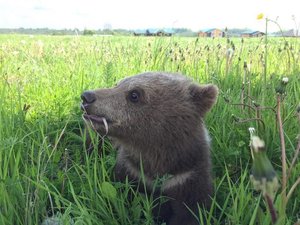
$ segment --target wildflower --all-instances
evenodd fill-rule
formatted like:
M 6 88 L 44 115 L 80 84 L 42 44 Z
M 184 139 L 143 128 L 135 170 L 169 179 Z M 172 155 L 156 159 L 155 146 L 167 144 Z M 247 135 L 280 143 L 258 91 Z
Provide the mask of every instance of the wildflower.
M 255 128 L 253 127 L 249 127 L 248 129 L 250 133 L 250 137 L 252 137 L 255 131 Z
M 253 161 L 253 165 L 252 167 L 250 179 L 254 187 L 257 191 L 262 191 L 262 192 L 264 196 L 268 195 L 271 199 L 274 199 L 275 194 L 279 187 L 279 184 L 278 179 L 276 175 L 276 172 L 266 154 L 265 145 L 264 141 L 262 140 L 257 136 L 251 135 L 250 145 Z M 250 129 L 249 130 L 251 133 Z
M 260 20 L 264 18 L 264 15 L 265 14 L 261 13 L 257 15 L 257 20 Z
M 262 150 L 264 149 L 265 145 L 264 141 L 259 138 L 258 136 L 254 136 L 252 135 L 250 143 L 251 149 L 253 151 L 256 153 L 257 153 Z M 252 132 L 256 129 L 253 128 L 249 128 L 249 131 Z
M 287 84 L 289 80 L 288 77 L 283 77 L 282 79 L 282 83 L 285 84 Z
M 279 85 L 275 88 L 276 92 L 276 93 L 281 95 L 286 94 L 286 86 L 289 80 L 288 77 L 283 77 Z

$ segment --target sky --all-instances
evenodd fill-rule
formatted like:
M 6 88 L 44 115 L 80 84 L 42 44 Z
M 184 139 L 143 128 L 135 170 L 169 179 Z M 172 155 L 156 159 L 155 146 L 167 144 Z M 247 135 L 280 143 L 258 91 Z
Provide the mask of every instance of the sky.
M 270 19 L 277 20 L 278 24 L 284 29 L 295 29 L 300 26 L 300 0 L 188 0 L 80 0 L 0 0 L 0 28 L 37 28 L 72 29 L 77 28 L 81 30 L 86 29 L 101 29 L 109 27 L 114 29 L 121 28 L 127 29 L 150 28 L 189 28 L 195 31 L 208 28 L 248 28 L 263 31 L 265 30 L 265 20 L 257 20 L 257 15 L 262 13 Z M 273 31 L 279 30 L 274 23 L 268 23 L 268 30 Z

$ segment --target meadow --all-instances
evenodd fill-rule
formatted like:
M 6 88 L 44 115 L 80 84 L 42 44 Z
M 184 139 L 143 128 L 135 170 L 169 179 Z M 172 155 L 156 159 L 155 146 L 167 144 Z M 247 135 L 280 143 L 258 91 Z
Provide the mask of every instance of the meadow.
M 146 71 L 166 71 L 183 73 L 199 83 L 212 83 L 217 85 L 220 90 L 218 101 L 205 120 L 212 139 L 212 152 L 215 193 L 211 209 L 206 212 L 199 209 L 198 219 L 207 218 L 210 224 L 271 224 L 271 217 L 261 193 L 254 190 L 250 180 L 250 172 L 253 163 L 249 146 L 250 136 L 248 128 L 254 126 L 257 135 L 265 141 L 268 156 L 277 172 L 278 180 L 282 178 L 281 145 L 279 127 L 276 112 L 278 89 L 282 84 L 282 78 L 287 77 L 288 81 L 281 95 L 281 115 L 283 126 L 288 168 L 292 167 L 287 183 L 287 192 L 300 177 L 300 161 L 292 162 L 297 146 L 300 130 L 300 122 L 297 116 L 297 109 L 300 103 L 300 38 L 268 38 L 267 46 L 264 38 L 232 39 L 181 38 L 177 37 L 157 37 L 49 36 L 0 35 L 0 225 L 31 225 L 42 224 L 46 218 L 55 216 L 63 224 L 99 224 L 107 225 L 152 224 L 151 209 L 156 202 L 151 196 L 144 196 L 135 192 L 130 185 L 115 182 L 111 179 L 116 153 L 107 140 L 104 144 L 104 155 L 100 158 L 96 151 L 88 155 L 84 146 L 83 123 L 81 118 L 80 95 L 84 90 L 113 86 L 121 78 Z M 285 210 L 286 214 L 280 224 L 296 224 L 300 217 L 300 186 L 296 186 L 290 197 Z M 281 207 L 281 191 L 280 187 L 274 202 L 276 210 Z M 133 192 L 133 202 L 128 202 L 127 196 L 129 192 Z

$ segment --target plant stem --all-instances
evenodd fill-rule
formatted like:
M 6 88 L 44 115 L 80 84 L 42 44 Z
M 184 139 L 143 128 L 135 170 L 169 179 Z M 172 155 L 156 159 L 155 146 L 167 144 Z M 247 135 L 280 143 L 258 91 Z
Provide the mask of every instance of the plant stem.
M 265 194 L 265 200 L 268 206 L 270 212 L 272 223 L 272 224 L 276 224 L 277 219 L 277 215 L 276 210 L 275 208 L 272 200 L 268 194 Z
M 287 179 L 287 174 L 286 169 L 287 171 L 286 164 L 286 155 L 285 144 L 283 126 L 281 116 L 281 95 L 279 94 L 277 94 L 277 120 L 279 128 L 279 132 L 281 145 L 281 151 L 282 169 L 282 201 L 283 212 L 285 212 L 285 209 L 287 201 L 286 193 Z
M 287 180 L 290 176 L 292 171 L 292 169 L 294 166 L 299 155 L 300 151 L 300 137 L 299 139 L 296 150 L 295 151 L 294 158 L 293 156 L 292 162 L 288 171 L 288 173 Z
M 263 120 L 259 118 L 250 118 L 248 119 L 240 120 L 236 123 L 244 123 L 254 121 L 258 122 L 256 121 L 260 122 L 261 122 L 261 123 L 263 126 L 263 130 L 265 130 L 265 124 Z
M 244 74 L 242 86 L 241 99 L 242 110 L 246 109 L 245 108 L 245 104 L 244 106 L 245 100 L 244 94 L 245 92 L 245 87 L 247 76 L 247 62 L 244 62 Z
M 300 183 L 300 177 L 298 177 L 298 178 L 294 184 L 292 186 L 287 196 L 287 202 L 289 200 L 292 194 L 296 188 Z

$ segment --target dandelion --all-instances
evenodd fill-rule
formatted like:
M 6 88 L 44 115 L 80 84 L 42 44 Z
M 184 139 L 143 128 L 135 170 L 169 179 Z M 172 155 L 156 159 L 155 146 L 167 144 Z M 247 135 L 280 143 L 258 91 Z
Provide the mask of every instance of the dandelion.
M 251 152 L 253 160 L 253 164 L 251 172 L 250 179 L 252 183 L 255 190 L 261 191 L 267 205 L 268 206 L 272 221 L 272 225 L 276 223 L 278 217 L 277 216 L 276 210 L 273 203 L 275 195 L 279 187 L 279 184 L 276 172 L 273 167 L 266 154 L 265 145 L 264 141 L 257 136 L 252 135 L 250 140 L 250 144 Z M 251 136 L 251 132 L 249 128 L 250 134 Z
M 253 159 L 253 163 L 252 170 L 250 178 L 255 190 L 260 191 L 261 191 L 264 196 L 268 196 L 273 200 L 276 193 L 279 187 L 279 184 L 276 172 L 266 154 L 265 145 L 264 141 L 262 140 L 257 136 L 252 135 L 250 142 L 250 146 Z
M 288 77 L 283 77 L 282 79 L 282 83 L 285 84 L 287 84 L 289 80 Z
M 250 137 L 252 137 L 255 131 L 255 128 L 253 127 L 249 127 L 248 129 L 250 133 Z
M 289 80 L 288 77 L 283 77 L 280 83 L 275 89 L 276 93 L 280 95 L 286 94 L 286 87 Z
M 257 20 L 260 20 L 264 18 L 264 15 L 265 14 L 261 13 L 257 15 Z

